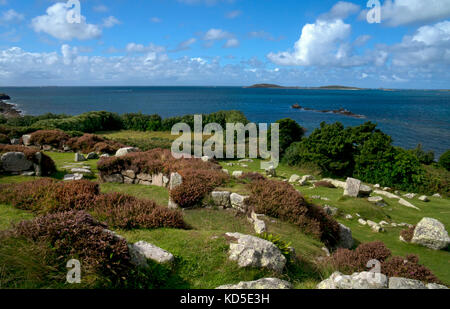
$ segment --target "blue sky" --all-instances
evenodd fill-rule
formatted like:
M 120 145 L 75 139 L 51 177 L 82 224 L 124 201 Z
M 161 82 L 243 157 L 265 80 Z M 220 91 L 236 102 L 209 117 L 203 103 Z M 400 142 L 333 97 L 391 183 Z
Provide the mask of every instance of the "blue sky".
M 81 0 L 81 23 L 69 23 L 66 18 L 69 8 L 66 1 L 38 0 L 0 0 L 0 85 L 15 86 L 56 85 L 247 85 L 260 82 L 302 86 L 341 84 L 365 87 L 408 88 L 450 88 L 450 0 L 392 0 L 380 1 L 381 23 L 367 23 L 367 1 L 213 0 Z

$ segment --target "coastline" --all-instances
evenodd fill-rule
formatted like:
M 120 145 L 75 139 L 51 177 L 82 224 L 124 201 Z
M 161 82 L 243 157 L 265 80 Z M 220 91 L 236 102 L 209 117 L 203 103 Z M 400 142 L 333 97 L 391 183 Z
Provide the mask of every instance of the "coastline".
M 16 109 L 16 105 L 14 104 L 5 102 L 4 100 L 9 100 L 11 99 L 8 95 L 4 94 L 0 94 L 0 115 L 1 115 L 7 118 L 14 118 L 19 117 L 23 114 L 20 110 Z

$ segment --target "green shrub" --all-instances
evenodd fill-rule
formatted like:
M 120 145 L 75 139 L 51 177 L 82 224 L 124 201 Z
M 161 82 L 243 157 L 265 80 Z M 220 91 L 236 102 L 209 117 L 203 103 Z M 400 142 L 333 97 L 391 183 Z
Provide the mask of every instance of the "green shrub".
M 427 165 L 429 165 L 433 163 L 435 158 L 434 152 L 432 151 L 424 151 L 421 144 L 418 144 L 416 148 L 410 151 L 414 156 L 416 156 L 420 163 Z
M 291 243 L 286 243 L 286 242 L 282 240 L 280 236 L 268 233 L 263 233 L 258 236 L 261 238 L 271 242 L 277 247 L 286 258 L 288 260 L 290 259 L 291 255 Z
M 440 156 L 439 161 L 439 165 L 446 169 L 448 171 L 450 171 L 450 150 L 447 150 L 445 153 Z
M 289 118 L 285 118 L 277 121 L 279 125 L 279 142 L 280 156 L 283 156 L 286 150 L 292 143 L 300 141 L 305 133 L 306 130 L 300 126 L 297 122 Z M 269 144 L 271 140 L 271 132 L 269 129 L 268 140 Z
M 0 133 L 0 144 L 9 144 L 10 142 L 10 140 L 8 136 L 4 134 Z
M 157 131 L 161 130 L 161 124 L 162 120 L 159 115 L 145 115 L 141 113 L 128 113 L 130 114 L 125 114 L 121 116 L 124 130 L 147 131 Z

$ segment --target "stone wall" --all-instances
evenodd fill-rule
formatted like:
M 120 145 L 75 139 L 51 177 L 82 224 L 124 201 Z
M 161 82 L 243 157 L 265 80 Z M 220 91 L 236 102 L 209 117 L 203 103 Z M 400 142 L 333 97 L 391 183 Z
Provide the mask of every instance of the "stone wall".
M 19 175 L 32 176 L 41 176 L 47 173 L 46 172 L 42 164 L 42 155 L 40 152 L 36 152 L 31 160 L 22 152 L 8 152 L 1 155 L 0 162 L 0 173 L 5 174 Z

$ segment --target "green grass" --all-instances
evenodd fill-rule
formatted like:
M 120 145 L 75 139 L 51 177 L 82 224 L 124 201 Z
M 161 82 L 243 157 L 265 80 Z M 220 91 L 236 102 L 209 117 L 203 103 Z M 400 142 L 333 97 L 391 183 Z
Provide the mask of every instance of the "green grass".
M 102 193 L 106 193 L 117 192 L 124 193 L 135 196 L 139 198 L 148 199 L 152 200 L 158 204 L 163 206 L 168 205 L 169 195 L 168 190 L 165 188 L 154 186 L 135 185 L 129 184 L 102 183 L 100 186 Z
M 17 209 L 9 205 L 6 205 L 0 204 L 0 231 L 8 229 L 12 226 L 10 225 L 22 221 L 31 219 L 35 216 L 32 213 Z
M 93 160 L 89 160 L 82 162 L 75 162 L 74 159 L 75 155 L 76 154 L 72 153 L 47 152 L 45 154 L 52 158 L 57 168 L 57 172 L 52 175 L 53 178 L 59 179 L 63 179 L 65 174 L 71 174 L 70 169 L 63 167 L 71 165 L 76 165 L 76 167 L 90 166 L 91 170 L 94 175 L 86 178 L 97 180 L 98 171 L 97 166 L 98 159 Z
M 193 228 L 189 230 L 161 229 L 153 230 L 118 231 L 118 233 L 124 236 L 131 242 L 142 240 L 152 243 L 174 254 L 176 258 L 175 270 L 185 286 L 167 286 L 167 288 L 214 288 L 221 285 L 246 281 L 256 280 L 267 276 L 276 277 L 289 280 L 294 283 L 297 288 L 310 288 L 316 285 L 320 280 L 318 276 L 313 274 L 312 266 L 306 260 L 301 267 L 297 265 L 290 266 L 288 272 L 281 275 L 265 270 L 250 268 L 239 268 L 236 262 L 228 261 L 228 254 L 229 246 L 224 237 L 225 232 L 238 232 L 248 234 L 254 234 L 251 226 L 243 216 L 235 216 L 233 211 L 225 211 L 202 209 L 184 211 L 185 220 Z M 269 224 L 285 241 L 290 242 L 299 254 L 307 258 L 320 253 L 321 243 L 302 234 L 295 227 L 278 223 Z

